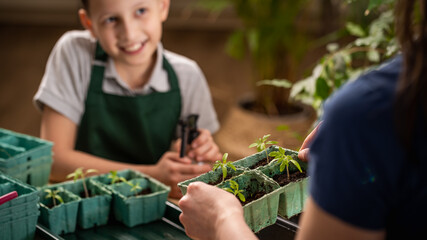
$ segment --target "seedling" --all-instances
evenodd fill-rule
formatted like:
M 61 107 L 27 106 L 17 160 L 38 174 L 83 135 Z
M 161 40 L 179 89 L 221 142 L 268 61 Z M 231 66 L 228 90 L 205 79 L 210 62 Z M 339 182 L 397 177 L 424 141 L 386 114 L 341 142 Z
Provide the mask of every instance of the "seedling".
M 127 182 L 126 178 L 118 176 L 117 173 L 117 171 L 110 171 L 110 174 L 108 176 L 109 179 L 111 179 L 111 183 L 109 184 L 113 184 L 120 181 L 124 182 L 128 183 Z
M 53 207 L 57 206 L 56 200 L 57 200 L 61 203 L 60 204 L 64 203 L 64 202 L 62 198 L 59 194 L 62 190 L 63 189 L 52 190 L 50 189 L 46 189 L 43 191 L 47 193 L 45 197 L 47 199 L 52 197 Z
M 127 181 L 126 182 L 130 187 L 131 185 L 131 190 L 129 191 L 134 192 L 135 192 L 134 195 L 136 196 L 138 192 L 138 190 L 141 190 L 142 189 L 139 184 L 139 182 L 136 182 L 135 184 L 131 182 Z
M 280 162 L 280 171 L 283 172 L 283 171 L 286 167 L 286 171 L 288 180 L 290 179 L 289 172 L 289 167 L 290 163 L 291 163 L 297 167 L 300 172 L 302 172 L 302 170 L 298 162 L 291 157 L 293 156 L 287 155 L 285 153 L 285 149 L 281 147 L 279 147 L 279 151 L 274 151 L 269 154 L 272 158 L 273 156 L 275 160 L 276 158 L 279 164 Z
M 89 169 L 84 172 L 82 166 L 81 168 L 77 168 L 73 173 L 67 175 L 67 178 L 73 178 L 73 179 L 75 183 L 78 178 L 82 179 L 83 186 L 85 193 L 85 197 L 88 198 L 89 198 L 89 195 L 88 190 L 85 183 L 85 177 L 90 173 L 94 173 L 98 172 L 97 170 L 93 169 Z
M 277 144 L 277 141 L 267 141 L 267 140 L 271 135 L 272 134 L 268 134 L 266 135 L 265 135 L 261 138 L 260 138 L 255 142 L 249 145 L 249 149 L 250 148 L 256 147 L 258 152 L 265 151 L 267 162 L 269 162 L 269 156 L 267 150 L 267 145 L 270 145 Z
M 243 194 L 241 193 L 245 190 L 239 190 L 239 186 L 238 183 L 232 180 L 230 180 L 230 188 L 225 188 L 223 189 L 231 193 L 232 193 L 239 198 L 241 202 L 245 202 L 246 200 Z
M 227 162 L 228 154 L 229 153 L 224 153 L 223 157 L 222 158 L 222 163 L 221 160 L 216 161 L 213 167 L 213 171 L 214 171 L 219 168 L 223 169 L 222 170 L 223 176 L 222 181 L 224 181 L 227 176 L 227 166 L 231 168 L 235 171 L 236 171 L 236 169 L 234 165 L 230 162 Z

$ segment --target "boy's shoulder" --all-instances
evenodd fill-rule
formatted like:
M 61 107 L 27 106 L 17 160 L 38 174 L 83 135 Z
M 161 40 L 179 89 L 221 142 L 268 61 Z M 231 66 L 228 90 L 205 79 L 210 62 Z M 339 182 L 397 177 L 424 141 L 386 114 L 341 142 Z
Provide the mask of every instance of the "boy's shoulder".
M 96 42 L 96 41 L 92 36 L 89 31 L 85 30 L 72 30 L 65 32 L 56 43 L 56 47 L 64 50 L 69 52 L 73 52 L 77 54 L 83 52 L 92 52 L 95 46 Z
M 164 52 L 165 57 L 174 68 L 174 69 L 178 69 L 190 71 L 200 71 L 200 68 L 196 62 L 196 61 L 193 60 L 187 57 L 170 51 L 165 49 Z

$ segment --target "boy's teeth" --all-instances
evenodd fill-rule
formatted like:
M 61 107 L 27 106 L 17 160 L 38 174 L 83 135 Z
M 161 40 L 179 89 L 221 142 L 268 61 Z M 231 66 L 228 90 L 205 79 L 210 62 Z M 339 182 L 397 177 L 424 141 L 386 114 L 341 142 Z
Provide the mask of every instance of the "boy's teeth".
M 135 44 L 129 47 L 125 48 L 125 50 L 130 52 L 133 51 L 137 50 L 141 47 L 141 43 L 137 43 L 139 44 Z

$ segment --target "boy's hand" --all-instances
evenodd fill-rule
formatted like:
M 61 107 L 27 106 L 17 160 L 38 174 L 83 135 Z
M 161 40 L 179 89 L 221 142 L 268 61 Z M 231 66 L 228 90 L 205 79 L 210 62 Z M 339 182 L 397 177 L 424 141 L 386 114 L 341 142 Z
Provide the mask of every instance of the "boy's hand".
M 222 158 L 222 153 L 220 153 L 219 148 L 214 141 L 212 136 L 209 130 L 205 129 L 199 129 L 199 136 L 192 142 L 191 146 L 187 146 L 188 151 L 185 155 L 199 162 L 214 162 Z M 182 139 L 178 139 L 173 146 L 174 151 L 179 152 L 182 143 Z
M 182 197 L 180 190 L 177 185 L 178 183 L 198 176 L 211 170 L 211 166 L 207 164 L 197 165 L 191 164 L 191 160 L 187 157 L 181 158 L 179 157 L 179 153 L 175 152 L 166 152 L 160 159 L 154 167 L 153 177 L 157 179 L 167 185 L 171 187 L 171 191 L 169 196 L 173 198 L 178 198 Z
M 199 135 L 191 144 L 190 151 L 189 149 L 188 156 L 191 158 L 197 161 L 198 162 L 206 161 L 207 162 L 214 162 L 222 158 L 222 154 L 220 153 L 219 148 L 214 141 L 212 136 L 209 130 L 205 129 L 199 129 Z

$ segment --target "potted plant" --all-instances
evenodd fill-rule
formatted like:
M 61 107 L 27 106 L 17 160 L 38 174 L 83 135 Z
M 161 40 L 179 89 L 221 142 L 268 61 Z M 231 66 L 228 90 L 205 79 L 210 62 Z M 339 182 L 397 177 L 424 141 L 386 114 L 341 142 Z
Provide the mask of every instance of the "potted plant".
M 49 185 L 51 186 L 44 187 L 39 190 L 39 194 L 40 200 L 39 204 L 40 206 L 40 216 L 38 222 L 47 227 L 52 233 L 57 235 L 62 234 L 71 233 L 75 231 L 77 219 L 78 208 L 81 198 L 74 194 L 61 188 L 58 188 L 54 185 Z
M 86 178 L 87 174 L 95 172 L 94 170 L 83 171 L 83 168 L 78 168 L 75 172 L 68 175 L 68 177 L 74 177 L 73 181 L 69 181 L 55 185 L 61 187 L 81 197 L 81 200 L 79 206 L 77 218 L 77 223 L 81 228 L 86 229 L 107 224 L 110 210 L 110 205 L 112 198 L 111 192 L 102 184 L 90 178 Z

